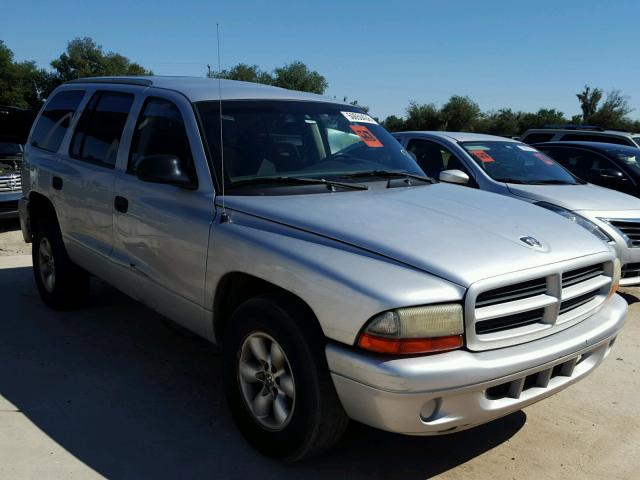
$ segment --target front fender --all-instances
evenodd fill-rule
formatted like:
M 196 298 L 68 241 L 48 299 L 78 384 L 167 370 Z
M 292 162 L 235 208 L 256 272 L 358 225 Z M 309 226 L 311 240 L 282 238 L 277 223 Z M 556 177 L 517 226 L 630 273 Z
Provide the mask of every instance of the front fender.
M 463 287 L 408 266 L 380 256 L 336 241 L 270 222 L 243 215 L 234 214 L 232 222 L 214 223 L 210 237 L 206 279 L 206 305 L 213 306 L 216 289 L 224 275 L 231 272 L 241 272 L 260 278 L 294 294 L 306 302 L 315 314 L 325 335 L 329 338 L 352 345 L 364 323 L 376 313 L 392 308 L 462 300 L 465 291 Z

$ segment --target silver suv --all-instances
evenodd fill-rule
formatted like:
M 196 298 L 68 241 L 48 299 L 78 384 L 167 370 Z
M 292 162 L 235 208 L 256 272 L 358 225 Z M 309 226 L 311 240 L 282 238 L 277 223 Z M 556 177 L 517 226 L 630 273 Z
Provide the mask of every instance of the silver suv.
M 231 412 L 244 436 L 263 453 L 295 460 L 319 453 L 337 442 L 350 418 L 388 431 L 420 435 L 435 435 L 462 430 L 498 418 L 550 395 L 589 374 L 606 357 L 626 318 L 627 304 L 615 293 L 621 271 L 613 250 L 590 233 L 555 214 L 520 201 L 446 184 L 433 184 L 398 142 L 369 116 L 357 108 L 320 96 L 246 83 L 198 79 L 149 77 L 84 79 L 60 86 L 51 96 L 33 127 L 26 149 L 20 212 L 25 239 L 33 241 L 34 278 L 44 303 L 54 308 L 69 308 L 86 299 L 92 274 L 223 348 L 224 385 Z

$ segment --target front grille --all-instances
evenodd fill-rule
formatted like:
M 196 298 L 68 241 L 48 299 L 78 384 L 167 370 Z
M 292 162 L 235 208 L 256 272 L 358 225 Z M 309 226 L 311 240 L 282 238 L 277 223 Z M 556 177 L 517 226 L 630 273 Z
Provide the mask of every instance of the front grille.
M 621 278 L 625 279 L 626 278 L 635 278 L 640 276 L 640 263 L 630 263 L 622 266 L 622 271 Z
M 613 275 L 613 264 L 601 262 L 549 273 L 536 277 L 504 284 L 492 279 L 493 287 L 482 291 L 476 290 L 471 294 L 467 304 L 471 310 L 467 310 L 470 318 L 467 331 L 467 343 L 470 349 L 481 349 L 495 348 L 525 341 L 527 336 L 537 338 L 559 328 L 564 324 L 568 326 L 584 318 L 607 298 Z
M 544 314 L 544 308 L 534 310 L 504 317 L 500 317 L 493 319 L 480 322 L 476 324 L 476 334 L 484 334 L 506 330 L 542 322 Z
M 21 176 L 18 174 L 14 174 L 10 175 L 6 175 L 0 176 L 0 192 L 13 192 L 21 190 Z
M 640 220 L 633 219 L 625 220 L 612 219 L 607 221 L 620 231 L 627 237 L 629 246 L 634 247 L 640 247 Z
M 498 288 L 481 293 L 476 300 L 476 307 L 483 307 L 526 298 L 545 293 L 547 288 L 546 279 L 542 278 Z

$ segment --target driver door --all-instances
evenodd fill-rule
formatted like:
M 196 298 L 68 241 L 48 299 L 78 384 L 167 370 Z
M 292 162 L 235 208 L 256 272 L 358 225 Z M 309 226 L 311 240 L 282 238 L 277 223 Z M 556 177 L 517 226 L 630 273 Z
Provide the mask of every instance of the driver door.
M 204 288 L 209 229 L 215 214 L 213 187 L 192 111 L 188 102 L 177 95 L 162 95 L 145 97 L 130 137 L 129 153 L 116 178 L 114 202 L 114 261 L 137 278 L 137 296 L 142 302 L 191 330 L 204 335 L 208 335 L 208 328 L 204 321 Z M 196 187 L 189 189 L 167 184 L 142 182 L 136 175 L 136 163 L 140 158 L 153 155 L 170 155 L 178 157 L 185 169 L 193 172 Z

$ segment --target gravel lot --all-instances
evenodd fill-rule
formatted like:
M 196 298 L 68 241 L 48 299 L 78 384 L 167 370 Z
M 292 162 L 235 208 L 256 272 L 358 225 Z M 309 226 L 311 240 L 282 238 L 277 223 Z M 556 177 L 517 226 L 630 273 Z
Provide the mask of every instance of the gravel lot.
M 335 451 L 303 464 L 288 465 L 269 460 L 254 452 L 236 432 L 226 408 L 220 382 L 221 359 L 208 343 L 178 329 L 100 281 L 93 281 L 91 305 L 81 310 L 60 313 L 47 310 L 37 297 L 30 266 L 30 247 L 24 245 L 16 222 L 0 222 L 0 289 L 5 294 L 0 319 L 0 479 L 149 478 L 258 478 L 403 479 L 445 478 L 458 479 L 640 479 L 640 302 L 640 289 L 628 289 L 622 294 L 631 305 L 628 322 L 606 362 L 590 377 L 543 402 L 477 429 L 436 438 L 398 436 L 353 423 Z

